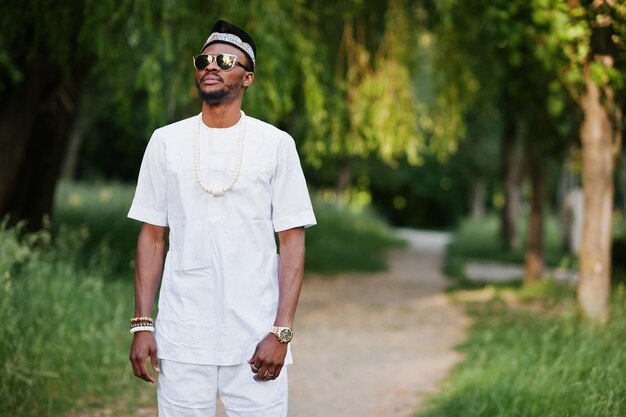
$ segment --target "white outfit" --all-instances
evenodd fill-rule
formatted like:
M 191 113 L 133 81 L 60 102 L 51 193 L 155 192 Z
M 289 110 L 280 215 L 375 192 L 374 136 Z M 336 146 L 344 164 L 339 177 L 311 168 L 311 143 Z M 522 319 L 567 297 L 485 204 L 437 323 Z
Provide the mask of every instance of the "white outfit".
M 247 116 L 241 172 L 235 186 L 223 196 L 215 197 L 205 192 L 197 182 L 194 166 L 194 139 L 198 120 L 196 116 L 156 130 L 150 140 L 142 163 L 135 195 L 128 216 L 139 221 L 169 228 L 169 250 L 166 257 L 159 299 L 155 335 L 159 358 L 182 363 L 229 366 L 243 364 L 251 357 L 258 342 L 267 335 L 276 317 L 278 298 L 278 260 L 274 233 L 296 227 L 314 225 L 316 221 L 293 139 L 286 133 L 266 123 Z M 204 182 L 213 188 L 221 188 L 229 183 L 235 168 L 240 122 L 226 129 L 207 128 L 202 122 L 200 132 L 200 166 Z M 290 349 L 284 364 L 292 363 Z

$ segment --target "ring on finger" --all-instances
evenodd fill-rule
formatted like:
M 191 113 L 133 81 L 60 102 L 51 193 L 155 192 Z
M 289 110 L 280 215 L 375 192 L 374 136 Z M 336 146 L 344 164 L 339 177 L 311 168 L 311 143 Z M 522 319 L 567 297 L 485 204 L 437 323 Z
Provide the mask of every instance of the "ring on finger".
M 256 368 L 253 364 L 251 367 L 253 372 L 256 373 L 258 373 L 259 369 L 260 368 Z

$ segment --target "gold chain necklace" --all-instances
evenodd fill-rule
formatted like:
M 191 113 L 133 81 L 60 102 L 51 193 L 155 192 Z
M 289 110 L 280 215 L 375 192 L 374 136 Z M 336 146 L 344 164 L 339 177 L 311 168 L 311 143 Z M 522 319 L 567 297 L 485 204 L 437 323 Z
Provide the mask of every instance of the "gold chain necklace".
M 200 132 L 200 128 L 202 121 L 202 114 L 198 115 L 198 120 L 195 137 L 194 146 L 195 170 L 197 180 L 202 189 L 215 197 L 223 196 L 224 194 L 232 189 L 237 181 L 240 174 L 242 160 L 244 147 L 245 125 L 245 113 L 241 110 L 241 125 L 239 131 L 237 146 L 238 148 L 235 169 L 230 181 L 226 187 L 220 188 L 211 188 L 205 183 L 202 177 L 200 167 L 200 145 L 199 140 Z

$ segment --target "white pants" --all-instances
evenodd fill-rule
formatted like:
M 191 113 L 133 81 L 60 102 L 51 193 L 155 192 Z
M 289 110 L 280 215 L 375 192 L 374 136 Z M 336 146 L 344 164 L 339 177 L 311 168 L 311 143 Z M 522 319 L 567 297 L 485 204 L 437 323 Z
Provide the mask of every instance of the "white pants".
M 167 360 L 160 360 L 160 371 L 157 384 L 158 410 L 159 417 L 214 417 L 216 413 L 216 403 L 218 394 L 229 417 L 287 417 L 288 392 L 287 387 L 287 366 L 283 367 L 278 379 L 267 381 L 256 381 L 248 363 L 230 366 L 200 365 L 176 362 Z

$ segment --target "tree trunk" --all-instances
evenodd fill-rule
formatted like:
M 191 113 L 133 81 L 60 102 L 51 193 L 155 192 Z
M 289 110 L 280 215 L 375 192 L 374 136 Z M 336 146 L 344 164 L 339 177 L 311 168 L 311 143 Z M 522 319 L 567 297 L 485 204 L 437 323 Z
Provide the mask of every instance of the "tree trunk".
M 39 129 L 34 129 L 27 155 L 28 164 L 23 165 L 17 201 L 22 219 L 28 219 L 28 229 L 37 230 L 42 227 L 45 216 L 49 216 L 52 212 L 55 191 L 70 138 L 70 134 L 75 118 L 75 110 L 72 98 L 67 94 L 66 90 L 59 89 L 42 113 L 38 115 L 37 122 Z
M 512 250 L 519 248 L 520 243 L 517 228 L 517 217 L 519 210 L 520 186 L 520 175 L 517 136 L 516 135 L 516 124 L 511 116 L 507 116 L 503 137 L 502 149 L 503 155 L 503 176 L 505 180 L 505 201 L 501 217 L 501 224 L 502 240 L 505 248 Z
M 14 216 L 13 221 L 18 220 L 19 213 L 15 213 L 16 195 L 24 162 L 30 142 L 36 115 L 37 107 L 42 91 L 48 80 L 44 80 L 45 74 L 37 77 L 37 72 L 35 68 L 25 71 L 25 78 L 29 81 L 9 89 L 2 97 L 0 109 L 0 220 L 12 213 Z
M 78 128 L 74 128 L 70 135 L 67 151 L 62 164 L 60 179 L 65 180 L 73 180 L 76 176 L 79 156 L 83 137 L 82 133 Z
M 620 163 L 620 169 L 619 180 L 622 193 L 622 216 L 626 217 L 626 155 L 622 155 Z
M 36 230 L 42 227 L 45 216 L 51 214 L 55 189 L 67 147 L 70 132 L 75 119 L 75 105 L 76 91 L 70 87 L 62 85 L 60 74 L 49 65 L 40 64 L 47 71 L 41 71 L 40 66 L 35 73 L 26 76 L 24 82 L 14 87 L 14 91 L 7 95 L 8 99 L 6 105 L 2 107 L 0 117 L 1 174 L 0 179 L 0 218 L 9 215 L 12 223 L 21 220 L 26 220 L 26 227 L 31 230 Z M 24 92 L 24 97 L 20 99 L 20 92 Z M 71 77 L 75 82 L 79 77 Z
M 525 260 L 525 271 L 524 282 L 525 284 L 539 280 L 542 276 L 544 269 L 544 255 L 543 234 L 544 224 L 544 198 L 546 186 L 546 174 L 545 161 L 536 150 L 536 146 L 531 143 L 529 148 L 529 164 L 532 187 L 531 207 L 528 225 L 527 236 L 527 244 Z
M 486 182 L 484 178 L 480 178 L 473 182 L 472 190 L 471 209 L 471 217 L 474 219 L 482 219 L 485 214 L 485 202 L 487 191 L 487 186 Z
M 341 164 L 338 177 L 336 189 L 337 195 L 338 200 L 342 194 L 348 189 L 351 181 L 352 175 L 352 163 L 350 159 L 344 159 Z
M 583 236 L 580 254 L 580 277 L 577 290 L 578 303 L 583 315 L 594 322 L 604 323 L 608 318 L 608 304 L 610 287 L 611 267 L 610 257 L 611 249 L 611 232 L 614 189 L 613 176 L 615 156 L 619 149 L 618 130 L 615 131 L 609 110 L 612 106 L 612 92 L 608 86 L 605 89 L 603 98 L 599 86 L 590 78 L 590 64 L 586 64 L 583 72 L 585 84 L 585 91 L 581 99 L 581 105 L 584 117 L 580 130 L 583 154 L 583 170 L 582 177 L 584 193 L 584 221 Z M 604 97 L 605 103 L 601 103 Z

